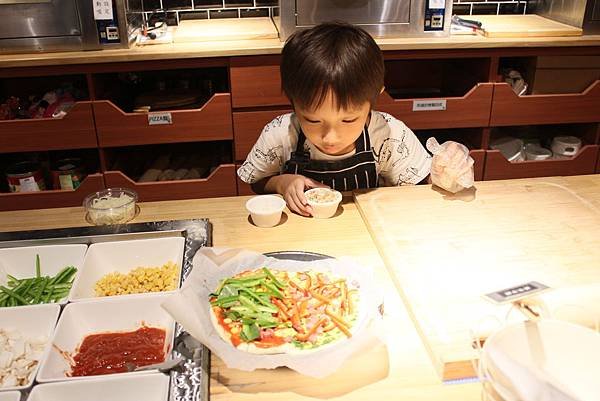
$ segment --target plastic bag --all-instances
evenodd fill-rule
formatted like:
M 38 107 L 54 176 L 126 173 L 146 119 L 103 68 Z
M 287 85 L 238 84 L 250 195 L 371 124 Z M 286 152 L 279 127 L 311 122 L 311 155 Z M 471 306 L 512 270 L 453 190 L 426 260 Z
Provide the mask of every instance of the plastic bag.
M 440 145 L 434 137 L 430 137 L 426 143 L 426 147 L 433 155 L 432 166 L 430 176 L 433 184 L 452 193 L 456 193 L 464 189 L 472 187 L 474 183 L 474 161 L 469 155 L 469 150 L 463 145 L 452 141 L 448 141 Z

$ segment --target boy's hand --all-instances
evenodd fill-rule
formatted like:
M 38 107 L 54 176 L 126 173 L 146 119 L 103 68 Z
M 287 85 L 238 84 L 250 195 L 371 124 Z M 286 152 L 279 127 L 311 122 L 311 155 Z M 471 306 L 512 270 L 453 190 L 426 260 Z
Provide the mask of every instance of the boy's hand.
M 473 159 L 468 155 L 468 150 L 465 146 L 455 142 L 448 141 L 435 150 L 438 152 L 433 156 L 431 171 L 431 179 L 432 183 L 450 192 L 455 193 L 463 189 L 471 187 L 474 181 Z
M 328 186 L 301 175 L 289 174 L 285 174 L 278 176 L 277 192 L 281 194 L 286 202 L 290 210 L 304 216 L 311 216 L 312 212 L 311 208 L 307 203 L 304 193 L 305 190 L 318 187 L 329 188 Z

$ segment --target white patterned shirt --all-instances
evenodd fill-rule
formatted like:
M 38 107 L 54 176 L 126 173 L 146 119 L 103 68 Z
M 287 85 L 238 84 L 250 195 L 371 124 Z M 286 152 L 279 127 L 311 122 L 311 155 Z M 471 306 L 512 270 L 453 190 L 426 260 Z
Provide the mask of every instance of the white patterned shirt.
M 407 184 L 417 184 L 429 175 L 431 167 L 431 157 L 427 152 L 414 133 L 401 121 L 386 113 L 376 111 L 372 111 L 368 129 L 369 137 L 375 158 L 380 186 L 395 186 Z M 237 173 L 241 180 L 249 184 L 254 183 L 264 178 L 280 174 L 284 171 L 286 161 L 290 159 L 292 152 L 296 150 L 300 125 L 294 113 L 289 113 L 277 117 L 265 126 L 260 136 Z M 334 156 L 323 153 L 307 139 L 304 146 L 314 160 L 341 160 L 353 155 L 355 150 L 343 155 Z

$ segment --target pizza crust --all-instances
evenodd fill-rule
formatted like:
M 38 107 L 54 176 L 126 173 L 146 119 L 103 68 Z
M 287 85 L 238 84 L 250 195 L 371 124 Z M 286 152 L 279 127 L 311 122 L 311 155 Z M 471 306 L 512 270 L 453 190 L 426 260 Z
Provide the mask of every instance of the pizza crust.
M 296 349 L 292 344 L 286 343 L 278 346 L 267 348 L 258 347 L 251 343 L 241 342 L 236 348 L 242 351 L 254 354 L 265 355 L 269 355 L 287 353 Z M 224 329 L 219 323 L 218 318 L 211 306 L 210 313 L 211 321 L 215 330 L 226 343 L 233 345 L 231 341 L 231 334 Z
M 287 343 L 268 348 L 258 347 L 252 342 L 241 342 L 236 348 L 241 351 L 259 355 L 293 354 L 305 354 L 321 350 L 336 345 L 347 338 L 340 331 L 339 336 L 329 343 L 310 348 L 300 348 L 291 343 Z M 233 346 L 231 339 L 231 334 L 222 327 L 213 308 L 209 307 L 210 311 L 209 313 L 212 325 L 223 341 Z M 357 328 L 355 323 L 349 330 L 354 334 Z M 295 279 L 298 272 L 288 272 L 288 274 L 292 274 Z M 238 274 L 233 277 L 242 277 L 246 271 Z

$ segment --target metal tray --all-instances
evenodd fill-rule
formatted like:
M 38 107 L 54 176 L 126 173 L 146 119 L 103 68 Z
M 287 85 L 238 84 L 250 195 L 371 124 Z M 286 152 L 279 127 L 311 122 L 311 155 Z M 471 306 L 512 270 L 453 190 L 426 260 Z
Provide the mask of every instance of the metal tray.
M 0 248 L 72 243 L 87 244 L 102 242 L 177 236 L 183 236 L 185 240 L 181 281 L 185 280 L 191 271 L 193 258 L 200 247 L 212 245 L 212 226 L 207 219 L 163 221 L 109 226 L 96 226 L 43 230 L 0 233 Z M 210 350 L 199 343 L 199 347 L 193 350 L 193 356 L 187 359 L 179 370 L 173 370 L 170 374 L 170 384 L 169 401 L 208 401 L 209 397 L 210 357 Z M 181 357 L 180 348 L 190 343 L 185 340 L 190 336 L 176 323 L 175 337 L 173 348 L 173 357 Z

